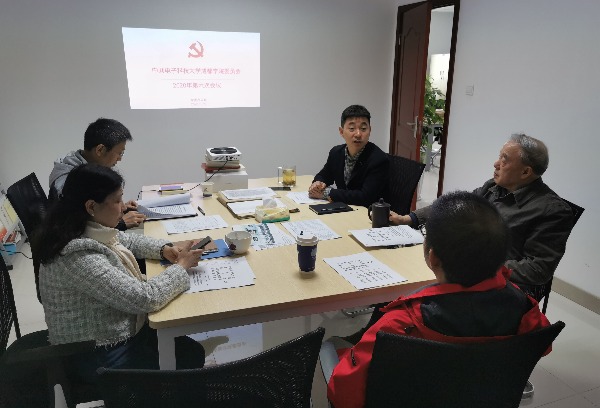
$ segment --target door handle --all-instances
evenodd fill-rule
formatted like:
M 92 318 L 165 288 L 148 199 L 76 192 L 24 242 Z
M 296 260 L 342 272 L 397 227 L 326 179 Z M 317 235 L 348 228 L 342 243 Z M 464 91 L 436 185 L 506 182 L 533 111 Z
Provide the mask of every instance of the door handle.
M 418 120 L 418 116 L 415 116 L 415 122 L 407 122 L 407 125 L 411 126 L 413 131 L 413 137 L 416 139 L 419 122 Z

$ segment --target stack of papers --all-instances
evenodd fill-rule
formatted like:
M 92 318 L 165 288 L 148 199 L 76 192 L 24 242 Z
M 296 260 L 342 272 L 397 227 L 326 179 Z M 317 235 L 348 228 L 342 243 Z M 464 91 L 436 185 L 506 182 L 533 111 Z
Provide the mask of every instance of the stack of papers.
M 162 222 L 168 234 L 176 234 L 196 231 L 218 229 L 227 227 L 228 225 L 221 216 L 217 215 L 200 217 L 190 219 L 183 219 L 167 221 Z
M 365 247 L 389 246 L 409 246 L 417 244 L 421 244 L 425 241 L 423 235 L 417 230 L 405 225 L 399 225 L 401 226 L 396 226 L 358 230 L 352 230 L 348 231 Z
M 138 206 L 137 211 L 145 215 L 148 220 L 166 219 L 175 218 L 196 216 L 197 214 L 196 210 L 190 205 L 191 196 L 190 192 L 189 193 L 181 194 L 163 197 L 153 198 L 138 201 Z
M 271 188 L 265 187 L 260 188 L 228 190 L 224 190 L 220 192 L 223 196 L 227 202 L 240 201 L 255 200 L 265 198 L 273 197 L 277 195 Z

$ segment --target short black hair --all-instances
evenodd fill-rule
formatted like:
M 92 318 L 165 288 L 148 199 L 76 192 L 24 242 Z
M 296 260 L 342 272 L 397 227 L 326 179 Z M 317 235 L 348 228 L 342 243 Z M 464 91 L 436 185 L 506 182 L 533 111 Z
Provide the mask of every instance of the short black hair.
M 426 226 L 425 251 L 432 249 L 439 259 L 448 282 L 455 283 L 468 287 L 476 284 L 495 275 L 498 269 L 506 260 L 509 242 L 509 235 L 507 227 L 497 209 L 483 197 L 464 191 L 459 191 L 442 195 L 431 206 Z
M 341 127 L 344 127 L 345 123 L 348 118 L 367 118 L 370 125 L 371 114 L 365 107 L 361 105 L 351 105 L 345 109 L 342 113 L 341 118 Z
M 101 144 L 105 146 L 109 151 L 116 145 L 123 142 L 133 140 L 129 130 L 121 123 L 117 120 L 104 118 L 100 118 L 89 124 L 84 136 L 84 149 L 88 151 Z

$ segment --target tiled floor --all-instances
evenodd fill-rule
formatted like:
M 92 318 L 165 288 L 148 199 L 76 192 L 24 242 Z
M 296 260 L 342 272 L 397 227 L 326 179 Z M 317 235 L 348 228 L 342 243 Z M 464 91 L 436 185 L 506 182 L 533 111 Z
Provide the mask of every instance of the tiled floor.
M 566 323 L 566 327 L 554 344 L 552 353 L 541 360 L 535 369 L 531 379 L 536 388 L 534 397 L 522 403 L 520 406 L 556 408 L 579 408 L 600 407 L 600 335 L 600 316 L 555 293 L 551 294 L 548 310 L 548 318 L 552 321 L 561 320 Z M 11 272 L 21 330 L 25 333 L 45 328 L 43 310 L 36 297 L 31 261 L 18 254 L 14 259 L 14 268 Z M 248 329 L 249 343 L 253 343 L 249 350 L 266 349 L 300 335 L 304 332 L 305 322 L 304 317 L 266 323 Z M 311 320 L 311 328 L 322 326 L 326 328 L 326 337 L 336 334 L 343 335 L 352 333 L 363 326 L 368 316 L 364 315 L 353 319 L 347 318 L 337 311 L 321 315 L 312 315 Z M 313 403 L 315 408 L 327 408 L 324 380 L 317 365 L 313 385 Z M 220 358 L 226 358 L 228 347 L 222 343 L 214 353 L 220 353 Z M 229 337 L 229 342 L 247 343 L 233 339 L 240 333 L 232 333 Z M 25 245 L 23 251 L 28 254 L 29 248 Z M 8 342 L 14 341 L 14 335 Z

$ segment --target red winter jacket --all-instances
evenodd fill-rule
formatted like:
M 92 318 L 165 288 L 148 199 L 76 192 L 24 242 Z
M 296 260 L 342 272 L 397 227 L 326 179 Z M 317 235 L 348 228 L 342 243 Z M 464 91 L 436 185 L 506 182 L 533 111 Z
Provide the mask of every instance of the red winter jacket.
M 503 266 L 495 276 L 471 287 L 464 287 L 458 284 L 439 284 L 428 286 L 411 295 L 400 297 L 383 308 L 385 314 L 367 331 L 356 345 L 341 355 L 340 362 L 335 368 L 328 384 L 328 398 L 336 408 L 364 407 L 367 374 L 377 333 L 381 331 L 397 334 L 402 334 L 441 342 L 464 343 L 480 342 L 492 339 L 498 339 L 529 332 L 550 325 L 549 321 L 540 311 L 537 302 L 524 294 L 513 284 L 509 282 L 510 271 Z M 470 301 L 464 302 L 464 296 L 468 296 Z

